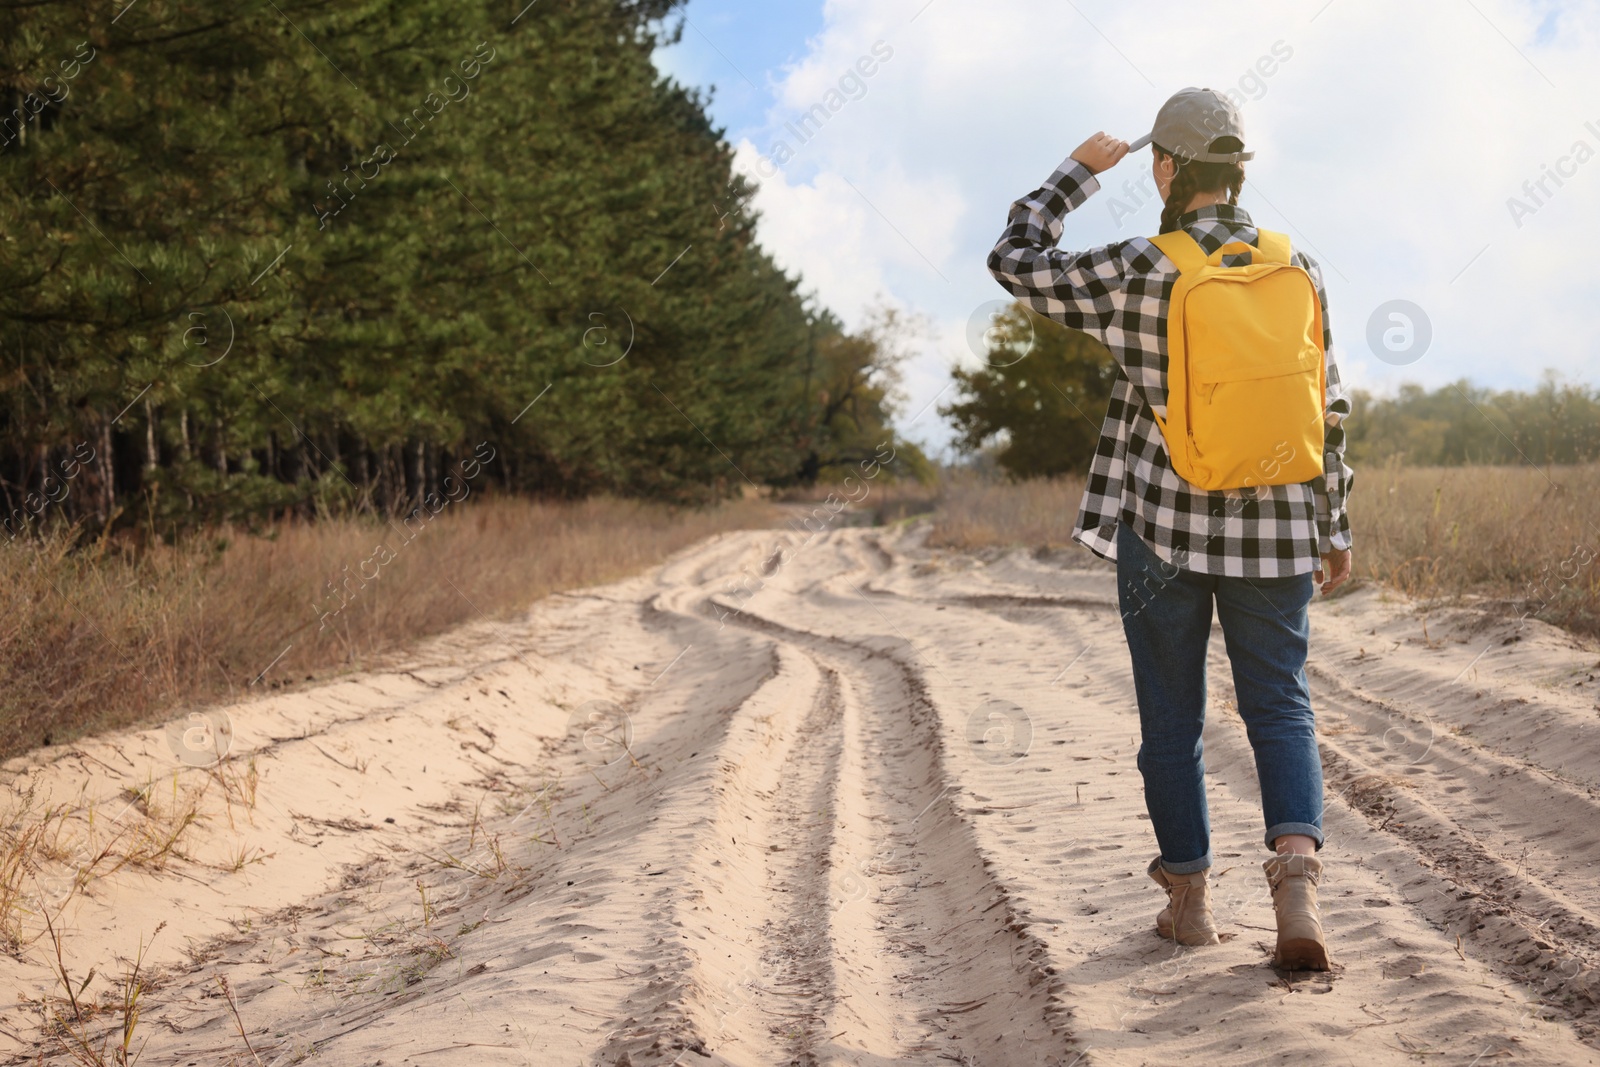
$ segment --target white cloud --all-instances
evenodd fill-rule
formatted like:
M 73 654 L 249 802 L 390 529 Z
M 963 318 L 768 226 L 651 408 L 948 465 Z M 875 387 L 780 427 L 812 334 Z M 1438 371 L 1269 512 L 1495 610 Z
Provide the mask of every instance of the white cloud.
M 773 167 L 747 139 L 736 147 L 734 167 L 762 184 L 753 205 L 763 214 L 759 230 L 762 244 L 785 269 L 802 274 L 805 286 L 851 326 L 860 325 L 869 307 L 892 297 L 894 278 L 907 272 L 936 270 L 933 264 L 953 260 L 956 248 L 954 225 L 961 215 L 961 198 L 950 182 L 939 178 L 917 180 L 902 175 L 892 160 L 876 172 L 852 177 L 840 171 L 822 169 L 808 181 L 790 182 L 787 171 Z M 916 233 L 914 240 L 905 236 L 908 229 Z
M 766 152 L 786 124 L 816 102 L 880 40 L 894 52 L 794 155 L 757 195 L 763 243 L 852 325 L 879 292 L 936 320 L 939 338 L 908 372 L 912 414 L 945 385 L 973 308 L 1001 295 L 983 265 L 1010 201 L 1036 186 L 1079 141 L 1100 128 L 1130 138 L 1145 131 L 1165 96 L 1189 83 L 1236 91 L 1256 156 L 1241 203 L 1265 226 L 1282 229 L 1325 264 L 1337 341 L 1355 384 L 1382 389 L 1407 379 L 1435 385 L 1465 377 L 1501 387 L 1532 385 L 1546 366 L 1592 382 L 1594 338 L 1600 334 L 1600 290 L 1588 249 L 1600 245 L 1600 218 L 1592 209 L 1600 183 L 1600 3 L 1479 0 L 1467 5 L 1399 5 L 1362 0 L 1287 5 L 1266 0 L 1106 7 L 947 0 L 829 0 L 823 30 L 778 81 L 768 129 L 753 139 Z M 1063 247 L 1087 247 L 1154 230 L 1160 209 L 1153 201 L 1118 226 L 1110 201 L 1149 167 L 1142 153 L 1103 178 L 1106 188 L 1067 222 Z M 1366 347 L 1367 316 L 1393 297 L 1414 300 L 1433 320 L 1434 346 L 1420 362 L 1398 369 L 1376 359 Z M 1505 204 L 1581 141 L 1597 153 L 1517 226 Z M 926 415 L 918 423 L 937 444 L 949 434 Z M 1276 46 L 1281 57 L 1264 77 L 1255 65 Z M 747 142 L 739 152 L 748 167 L 758 154 Z

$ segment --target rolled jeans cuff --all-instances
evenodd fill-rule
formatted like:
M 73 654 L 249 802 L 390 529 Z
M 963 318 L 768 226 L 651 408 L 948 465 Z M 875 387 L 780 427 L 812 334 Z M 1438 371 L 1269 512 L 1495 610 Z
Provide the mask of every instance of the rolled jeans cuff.
M 1193 874 L 1210 868 L 1213 864 L 1212 853 L 1208 850 L 1201 858 L 1177 863 L 1172 863 L 1162 859 L 1161 867 L 1170 874 L 1179 875 Z
M 1267 828 L 1265 835 L 1265 846 L 1270 850 L 1274 849 L 1274 842 L 1279 836 L 1288 835 L 1303 835 L 1313 838 L 1317 851 L 1322 848 L 1325 840 L 1322 829 L 1314 824 L 1304 823 L 1289 822 L 1277 824 Z

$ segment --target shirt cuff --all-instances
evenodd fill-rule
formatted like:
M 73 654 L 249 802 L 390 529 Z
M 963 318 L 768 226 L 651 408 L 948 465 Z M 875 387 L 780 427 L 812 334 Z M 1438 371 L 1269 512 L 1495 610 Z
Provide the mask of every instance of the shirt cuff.
M 1089 168 L 1069 156 L 1051 175 L 1045 185 L 1045 190 L 1052 190 L 1055 194 L 1046 205 L 1047 212 L 1056 220 L 1083 204 L 1100 186 L 1097 178 Z

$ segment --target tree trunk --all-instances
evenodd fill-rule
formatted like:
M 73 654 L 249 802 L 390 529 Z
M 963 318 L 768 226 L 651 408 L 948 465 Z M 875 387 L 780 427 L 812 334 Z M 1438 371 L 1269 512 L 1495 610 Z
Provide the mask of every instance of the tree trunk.
M 365 511 L 371 510 L 372 504 L 373 487 L 370 479 L 368 450 L 364 443 L 357 445 L 356 458 L 356 474 L 361 494 L 361 499 L 358 503 L 358 510 Z
M 100 516 L 102 524 L 109 523 L 115 507 L 115 465 L 112 444 L 111 425 L 109 421 L 102 423 L 100 430 L 101 449 L 100 454 L 101 493 Z
M 148 398 L 143 402 L 146 416 L 145 467 L 146 472 L 155 470 L 159 464 L 159 454 L 157 444 L 155 408 Z
M 426 447 L 423 441 L 418 440 L 414 450 L 413 470 L 415 482 L 415 487 L 413 497 L 417 505 L 421 505 L 426 492 Z

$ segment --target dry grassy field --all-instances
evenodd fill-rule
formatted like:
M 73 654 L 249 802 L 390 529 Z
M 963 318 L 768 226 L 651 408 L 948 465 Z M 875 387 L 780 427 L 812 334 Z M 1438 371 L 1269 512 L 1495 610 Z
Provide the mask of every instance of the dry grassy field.
M 1350 503 L 1356 577 L 1384 582 L 1416 598 L 1488 598 L 1504 609 L 1588 633 L 1600 633 L 1600 569 L 1593 565 L 1600 554 L 1600 466 L 1554 467 L 1409 467 L 1393 463 L 1358 471 Z M 1083 483 L 1079 478 L 1007 484 L 952 483 L 942 494 L 930 543 L 964 550 L 1005 545 L 1068 547 Z
M 224 528 L 171 545 L 112 540 L 75 552 L 65 537 L 0 544 L 0 576 L 13 604 L 0 629 L 0 758 L 38 745 L 151 719 L 180 704 L 235 698 L 370 665 L 388 653 L 470 621 L 497 620 L 550 592 L 615 580 L 719 531 L 773 522 L 771 506 L 752 500 L 700 512 L 603 499 L 567 505 L 496 499 L 448 507 L 432 518 L 384 523 L 356 519 L 289 524 L 255 534 Z

